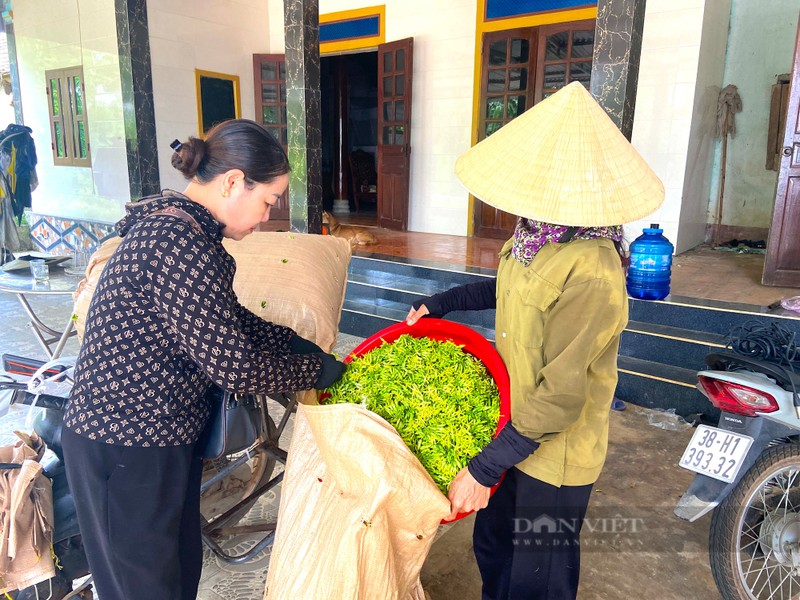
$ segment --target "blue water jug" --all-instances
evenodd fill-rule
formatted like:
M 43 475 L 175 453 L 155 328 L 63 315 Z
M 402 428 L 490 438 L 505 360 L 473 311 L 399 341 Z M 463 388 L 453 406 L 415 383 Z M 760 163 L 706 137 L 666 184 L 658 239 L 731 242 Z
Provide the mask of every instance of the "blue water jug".
M 651 300 L 663 299 L 669 294 L 672 258 L 674 248 L 667 238 L 662 235 L 663 231 L 658 224 L 651 224 L 649 228 L 644 228 L 643 233 L 632 242 L 630 248 L 630 262 L 627 273 L 627 289 L 630 296 L 635 298 Z

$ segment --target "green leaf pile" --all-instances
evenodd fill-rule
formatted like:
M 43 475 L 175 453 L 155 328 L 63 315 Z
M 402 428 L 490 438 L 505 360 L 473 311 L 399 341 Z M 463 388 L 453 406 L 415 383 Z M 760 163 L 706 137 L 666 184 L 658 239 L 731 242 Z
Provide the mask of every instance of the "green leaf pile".
M 491 441 L 499 418 L 499 391 L 483 363 L 452 342 L 413 337 L 405 334 L 392 343 L 385 343 L 360 357 L 354 358 L 340 380 L 327 390 L 332 396 L 325 403 L 358 403 L 381 416 L 397 430 L 403 440 L 424 466 L 439 488 L 446 494 L 449 484 L 461 468 Z

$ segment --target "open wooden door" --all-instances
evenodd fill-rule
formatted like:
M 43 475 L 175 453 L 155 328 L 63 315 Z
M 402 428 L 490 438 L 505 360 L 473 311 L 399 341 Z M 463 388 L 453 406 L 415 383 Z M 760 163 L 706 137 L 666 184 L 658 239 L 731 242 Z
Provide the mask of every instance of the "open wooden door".
M 409 192 L 411 111 L 413 66 L 413 37 L 378 45 L 378 178 L 377 184 L 378 196 L 378 226 L 383 228 L 407 230 Z
M 286 82 L 285 55 L 281 54 L 253 54 L 255 109 L 255 120 L 271 132 L 286 150 L 288 143 L 286 100 Z M 275 220 L 289 220 L 289 212 L 288 190 L 270 211 L 270 219 Z
M 799 24 L 792 69 L 786 125 L 775 200 L 762 281 L 766 285 L 793 287 L 800 287 L 800 24 Z

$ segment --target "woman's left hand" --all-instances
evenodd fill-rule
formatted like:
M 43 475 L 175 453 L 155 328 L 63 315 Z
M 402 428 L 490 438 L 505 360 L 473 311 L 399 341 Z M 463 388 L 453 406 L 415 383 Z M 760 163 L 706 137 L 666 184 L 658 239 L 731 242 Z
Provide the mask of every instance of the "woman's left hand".
M 452 520 L 460 513 L 465 513 L 485 508 L 488 504 L 491 488 L 482 485 L 476 481 L 474 477 L 470 474 L 468 468 L 464 466 L 451 483 L 449 488 L 448 497 L 451 503 L 451 513 L 445 520 Z

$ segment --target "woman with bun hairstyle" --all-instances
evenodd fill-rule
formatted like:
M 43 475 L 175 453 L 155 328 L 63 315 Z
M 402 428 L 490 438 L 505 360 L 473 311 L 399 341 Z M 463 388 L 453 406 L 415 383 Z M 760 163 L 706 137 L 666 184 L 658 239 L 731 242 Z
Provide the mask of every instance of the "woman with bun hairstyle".
M 103 270 L 88 311 L 84 336 L 74 374 L 75 382 L 64 418 L 63 445 L 69 484 L 74 495 L 82 537 L 98 594 L 104 600 L 188 600 L 196 598 L 202 563 L 199 508 L 202 459 L 193 451 L 210 415 L 207 391 L 212 383 L 233 393 L 249 394 L 326 388 L 341 376 L 344 365 L 289 328 L 264 321 L 240 305 L 232 288 L 236 265 L 221 243 L 224 238 L 241 240 L 269 218 L 270 209 L 287 189 L 289 165 L 285 152 L 269 132 L 253 121 L 238 119 L 215 125 L 203 139 L 191 137 L 185 143 L 173 142 L 172 164 L 190 181 L 183 193 L 168 190 L 129 204 L 116 229 L 123 240 Z

